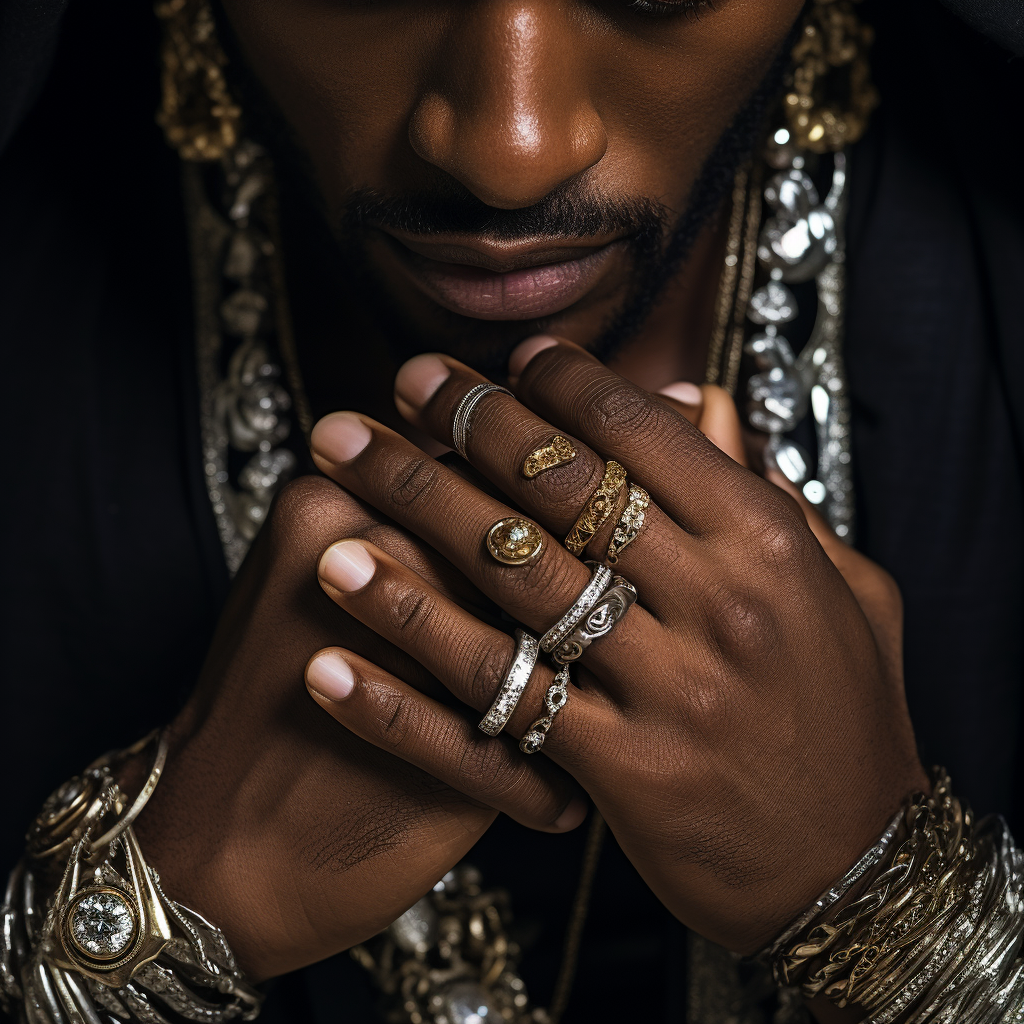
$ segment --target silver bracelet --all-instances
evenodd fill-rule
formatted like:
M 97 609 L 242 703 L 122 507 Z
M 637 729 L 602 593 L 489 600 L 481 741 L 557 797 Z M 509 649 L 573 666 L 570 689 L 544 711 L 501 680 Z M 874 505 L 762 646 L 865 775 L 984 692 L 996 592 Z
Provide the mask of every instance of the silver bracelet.
M 7 1012 L 33 1024 L 65 1024 L 68 1020 L 99 1024 L 98 1010 L 138 1024 L 247 1021 L 257 1017 L 264 997 L 244 979 L 223 933 L 203 917 L 166 896 L 156 872 L 146 863 L 132 825 L 157 786 L 166 756 L 166 739 L 155 735 L 121 753 L 93 764 L 50 796 L 29 832 L 27 854 L 10 875 L 3 904 L 0 934 L 0 1003 Z M 115 779 L 117 767 L 155 741 L 154 765 L 138 796 L 129 804 Z

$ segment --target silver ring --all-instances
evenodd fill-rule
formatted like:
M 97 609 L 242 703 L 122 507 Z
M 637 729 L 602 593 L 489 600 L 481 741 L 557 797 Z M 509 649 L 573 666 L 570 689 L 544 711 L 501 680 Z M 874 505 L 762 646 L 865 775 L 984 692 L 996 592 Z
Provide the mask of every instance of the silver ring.
M 579 659 L 593 641 L 608 634 L 637 600 L 637 592 L 633 585 L 621 576 L 615 576 L 611 585 L 583 616 L 572 631 L 550 655 L 557 664 L 565 665 Z
M 531 676 L 539 654 L 538 640 L 521 629 L 516 629 L 514 634 L 516 645 L 513 659 L 495 699 L 487 713 L 477 726 L 480 730 L 491 736 L 496 736 L 502 731 L 512 714 Z
M 611 583 L 613 574 L 610 569 L 594 561 L 587 561 L 583 563 L 592 570 L 591 579 L 574 603 L 558 622 L 541 637 L 540 646 L 544 652 L 549 653 L 558 647 L 597 602 Z
M 568 699 L 570 676 L 568 665 L 561 668 L 545 695 L 545 707 L 546 713 L 535 721 L 523 736 L 520 742 L 520 750 L 526 754 L 534 754 L 541 749 L 557 714 L 565 705 Z
M 511 395 L 511 391 L 490 383 L 483 383 L 475 386 L 465 395 L 457 408 L 453 418 L 452 434 L 454 447 L 460 456 L 467 458 L 467 446 L 471 433 L 471 416 L 479 402 L 488 394 L 493 392 Z

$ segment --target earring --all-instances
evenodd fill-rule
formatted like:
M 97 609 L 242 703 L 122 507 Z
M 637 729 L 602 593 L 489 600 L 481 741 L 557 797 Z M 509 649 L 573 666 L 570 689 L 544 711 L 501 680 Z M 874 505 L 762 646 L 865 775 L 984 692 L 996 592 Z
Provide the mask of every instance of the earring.
M 163 22 L 162 67 L 162 100 L 157 120 L 172 148 L 176 149 L 183 160 L 200 162 L 219 160 L 238 144 L 241 112 L 230 93 L 223 70 L 227 60 L 217 37 L 214 19 L 208 0 L 162 0 L 155 5 L 156 16 Z
M 792 139 L 798 147 L 820 154 L 836 152 L 859 139 L 866 129 L 870 114 L 879 100 L 871 81 L 868 53 L 873 39 L 873 29 L 858 19 L 853 6 L 854 0 L 811 0 L 806 12 L 802 31 L 793 49 L 791 80 L 782 104 Z

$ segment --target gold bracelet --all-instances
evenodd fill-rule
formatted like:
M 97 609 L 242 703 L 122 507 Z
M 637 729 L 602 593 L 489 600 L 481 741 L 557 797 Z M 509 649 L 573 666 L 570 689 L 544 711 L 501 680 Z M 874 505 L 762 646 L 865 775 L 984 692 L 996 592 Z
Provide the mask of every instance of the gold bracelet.
M 582 554 L 588 543 L 601 528 L 616 508 L 620 497 L 627 484 L 626 471 L 623 466 L 614 461 L 609 461 L 606 465 L 604 476 L 601 482 L 589 498 L 575 524 L 565 539 L 564 546 L 574 555 Z

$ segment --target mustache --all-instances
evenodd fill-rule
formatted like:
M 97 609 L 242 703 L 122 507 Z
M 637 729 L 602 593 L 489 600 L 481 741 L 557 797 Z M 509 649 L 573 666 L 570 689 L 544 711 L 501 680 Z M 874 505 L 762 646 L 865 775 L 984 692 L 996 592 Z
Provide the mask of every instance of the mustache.
M 610 235 L 631 236 L 648 244 L 668 234 L 673 217 L 666 207 L 653 199 L 632 197 L 606 197 L 571 184 L 555 189 L 536 204 L 518 209 L 502 209 L 487 205 L 456 182 L 442 183 L 429 192 L 406 195 L 386 195 L 371 189 L 356 190 L 347 199 L 340 216 L 343 233 L 353 234 L 368 227 L 383 228 L 415 235 L 460 234 L 480 235 L 501 242 L 519 242 L 539 237 L 569 239 Z

